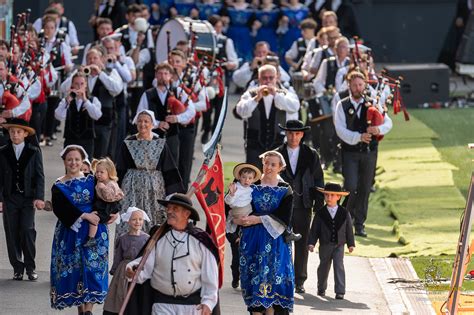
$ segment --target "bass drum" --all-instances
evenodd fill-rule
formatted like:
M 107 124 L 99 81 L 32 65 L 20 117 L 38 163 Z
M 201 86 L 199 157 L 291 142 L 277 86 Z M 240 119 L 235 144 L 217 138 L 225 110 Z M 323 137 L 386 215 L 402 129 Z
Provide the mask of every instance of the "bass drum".
M 156 62 L 159 63 L 166 61 L 168 58 L 168 44 L 170 49 L 175 49 L 177 42 L 183 40 L 189 43 L 193 37 L 192 32 L 198 37 L 194 46 L 198 59 L 202 61 L 206 55 L 207 56 L 206 65 L 211 66 L 214 64 L 218 50 L 217 47 L 217 37 L 214 28 L 209 22 L 200 20 L 194 20 L 188 17 L 176 17 L 176 18 L 169 20 L 163 24 L 158 33 L 156 44 Z M 168 42 L 168 36 L 169 38 L 169 45 Z

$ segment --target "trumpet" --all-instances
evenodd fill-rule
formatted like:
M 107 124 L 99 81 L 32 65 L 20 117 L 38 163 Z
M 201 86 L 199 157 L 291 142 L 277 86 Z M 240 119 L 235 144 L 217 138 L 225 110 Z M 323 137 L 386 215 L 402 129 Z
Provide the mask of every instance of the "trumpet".
M 113 59 L 110 57 L 108 58 L 107 59 L 107 63 L 113 63 Z
M 84 67 L 82 71 L 83 71 L 84 75 L 89 76 L 91 73 L 91 68 L 89 66 L 85 66 L 87 67 Z
M 270 93 L 269 89 L 268 88 L 264 88 L 262 91 L 262 95 L 265 97 L 269 95 Z
M 69 96 L 74 99 L 77 97 L 77 93 L 74 91 L 70 91 Z

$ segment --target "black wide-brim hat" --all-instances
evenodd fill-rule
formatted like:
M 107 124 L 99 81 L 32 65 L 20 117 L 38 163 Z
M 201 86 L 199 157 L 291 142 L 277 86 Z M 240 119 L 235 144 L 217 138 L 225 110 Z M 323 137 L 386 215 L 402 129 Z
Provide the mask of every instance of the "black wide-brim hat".
M 24 120 L 19 118 L 12 118 L 8 120 L 7 121 L 7 122 L 2 124 L 2 127 L 6 129 L 13 128 L 13 127 L 18 128 L 20 128 L 28 132 L 29 137 L 30 136 L 35 134 L 35 129 L 34 129 L 27 124 L 29 123 Z
M 280 125 L 282 124 L 278 124 L 279 128 L 286 131 L 307 131 L 311 129 L 311 127 L 309 126 L 305 126 L 303 122 L 300 120 L 288 120 L 285 125 L 285 126 Z
M 198 212 L 193 206 L 191 199 L 184 194 L 179 193 L 175 193 L 168 198 L 163 200 L 164 199 L 158 199 L 157 201 L 164 206 L 166 206 L 169 204 L 173 204 L 181 206 L 191 211 L 190 219 L 194 221 L 199 221 L 200 219 Z
M 316 187 L 317 190 L 323 193 L 336 194 L 336 195 L 345 196 L 349 195 L 349 192 L 344 191 L 340 185 L 336 183 L 333 183 L 329 182 L 325 184 L 324 188 L 318 187 Z

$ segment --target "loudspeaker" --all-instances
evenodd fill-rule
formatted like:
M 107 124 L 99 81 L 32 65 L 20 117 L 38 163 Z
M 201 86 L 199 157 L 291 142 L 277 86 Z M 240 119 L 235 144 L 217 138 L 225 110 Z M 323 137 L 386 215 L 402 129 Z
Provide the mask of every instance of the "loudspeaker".
M 470 15 L 459 45 L 456 54 L 456 61 L 463 64 L 474 64 L 474 11 L 472 11 Z
M 395 78 L 402 75 L 403 79 L 401 82 L 401 93 L 404 103 L 408 107 L 416 107 L 421 104 L 429 102 L 447 102 L 449 99 L 449 67 L 444 64 L 402 64 L 398 65 L 386 65 L 385 69 L 390 77 Z

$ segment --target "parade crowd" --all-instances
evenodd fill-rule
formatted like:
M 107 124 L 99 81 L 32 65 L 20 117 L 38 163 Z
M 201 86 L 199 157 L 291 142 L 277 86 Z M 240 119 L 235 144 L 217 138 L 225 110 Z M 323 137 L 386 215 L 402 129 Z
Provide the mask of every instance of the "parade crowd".
M 79 314 L 92 314 L 94 304 L 104 304 L 104 314 L 118 314 L 131 280 L 135 277 L 138 284 L 127 306 L 126 314 L 220 314 L 218 279 L 219 251 L 207 232 L 194 226 L 201 218 L 186 193 L 191 183 L 195 139 L 206 144 L 214 131 L 230 86 L 240 95 L 238 103 L 228 110 L 243 123 L 245 160 L 232 170 L 235 179 L 226 192 L 226 236 L 231 248 L 232 288 L 241 288 L 244 301 L 250 314 L 287 314 L 293 311 L 295 293 L 304 294 L 309 254 L 319 245 L 318 295 L 325 296 L 329 271 L 333 265 L 336 299 L 345 299 L 344 247 L 354 251 L 354 236 L 364 237 L 369 195 L 373 188 L 379 141 L 393 128 L 387 107 L 397 104 L 394 79 L 375 74 L 372 51 L 353 35 L 359 35 L 350 4 L 345 1 L 233 1 L 162 1 L 139 4 L 128 1 L 95 1 L 95 13 L 89 21 L 94 31 L 94 41 L 81 46 L 73 21 L 65 16 L 63 0 L 51 0 L 43 16 L 33 21 L 27 12 L 20 15 L 8 41 L 0 39 L 0 125 L 0 202 L 13 280 L 38 280 L 35 263 L 35 209 L 51 210 L 58 219 L 54 232 L 51 259 L 51 308 L 77 307 Z M 51 200 L 46 201 L 42 146 L 59 147 L 61 135 L 65 144 L 58 150 L 66 172 L 51 185 Z M 323 171 L 330 169 L 343 174 L 343 184 L 325 182 Z M 109 238 L 115 238 L 113 265 L 108 265 Z M 116 224 L 116 235 L 109 235 L 109 224 Z M 136 268 L 146 252 L 143 268 Z M 150 241 L 151 251 L 144 250 Z M 204 41 L 210 35 L 215 41 Z

